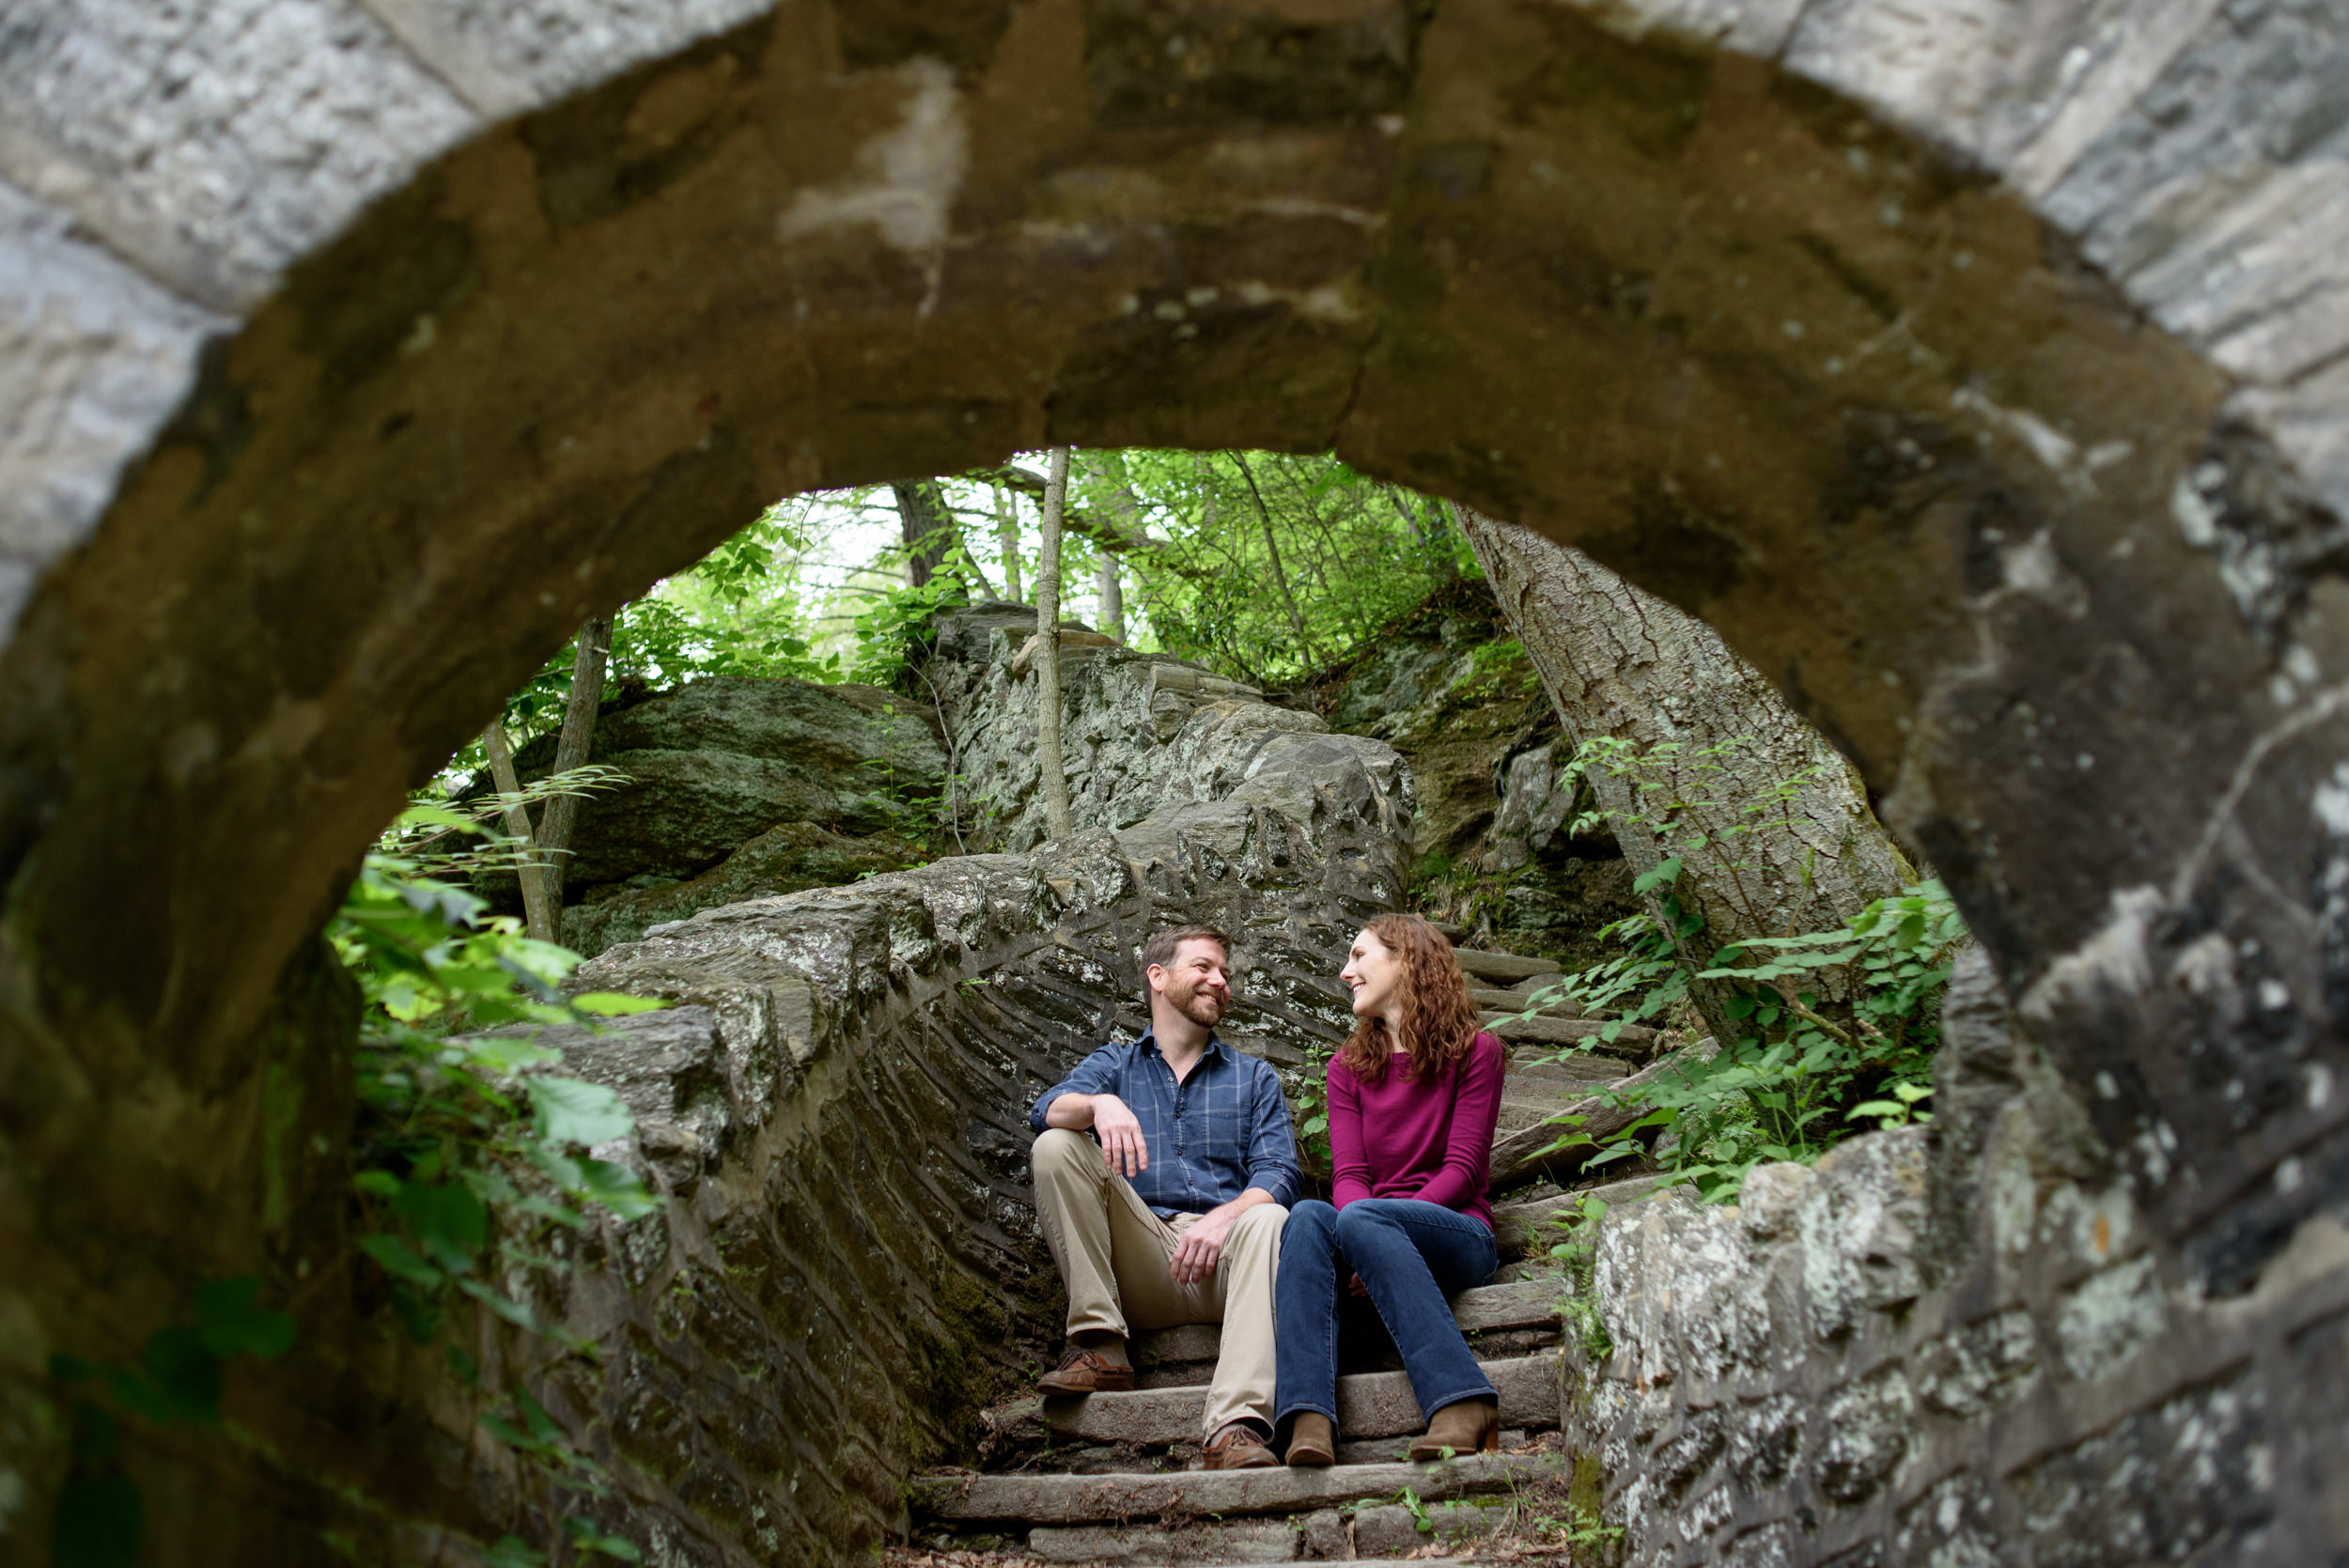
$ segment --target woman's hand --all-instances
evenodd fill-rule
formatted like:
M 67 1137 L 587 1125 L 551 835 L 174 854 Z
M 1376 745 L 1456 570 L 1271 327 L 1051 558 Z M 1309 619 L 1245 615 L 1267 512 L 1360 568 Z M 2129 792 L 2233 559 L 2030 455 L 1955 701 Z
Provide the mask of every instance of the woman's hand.
M 1347 1290 L 1350 1295 L 1357 1297 L 1367 1297 L 1369 1293 L 1366 1286 L 1358 1273 L 1349 1272 Z

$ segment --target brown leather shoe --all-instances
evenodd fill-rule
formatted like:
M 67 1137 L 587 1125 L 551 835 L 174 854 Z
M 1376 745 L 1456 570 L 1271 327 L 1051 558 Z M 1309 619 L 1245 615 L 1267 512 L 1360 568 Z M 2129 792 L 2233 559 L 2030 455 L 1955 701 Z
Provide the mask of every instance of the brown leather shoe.
M 1316 1412 L 1305 1411 L 1298 1414 L 1293 1420 L 1291 1436 L 1285 1452 L 1285 1463 L 1290 1467 L 1330 1467 L 1336 1463 L 1334 1427 L 1329 1418 Z
M 1496 1400 L 1487 1397 L 1463 1400 L 1443 1406 L 1435 1413 L 1425 1433 L 1412 1442 L 1408 1457 L 1414 1462 L 1439 1460 L 1447 1450 L 1454 1455 L 1498 1452 L 1501 1428 Z
M 1097 1352 L 1083 1346 L 1072 1346 L 1059 1367 L 1039 1378 L 1038 1389 L 1045 1395 L 1080 1396 L 1098 1391 L 1130 1390 L 1134 1386 L 1134 1371 L 1130 1365 L 1112 1362 Z
M 1280 1467 L 1281 1462 L 1252 1428 L 1246 1421 L 1233 1421 L 1222 1428 L 1205 1446 L 1205 1467 L 1210 1471 L 1259 1467 Z

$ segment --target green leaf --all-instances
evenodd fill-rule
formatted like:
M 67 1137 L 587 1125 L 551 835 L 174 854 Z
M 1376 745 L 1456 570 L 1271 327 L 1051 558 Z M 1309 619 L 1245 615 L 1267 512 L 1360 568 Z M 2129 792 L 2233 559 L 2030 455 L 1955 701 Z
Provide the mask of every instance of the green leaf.
M 622 1164 L 591 1159 L 582 1162 L 583 1179 L 579 1189 L 621 1219 L 635 1219 L 659 1209 L 661 1201 L 644 1187 L 636 1172 Z
M 462 1278 L 456 1281 L 459 1288 L 489 1307 L 495 1314 L 530 1332 L 537 1332 L 540 1326 L 530 1307 L 475 1279 Z
M 538 1136 L 552 1143 L 597 1145 L 625 1136 L 634 1128 L 634 1120 L 613 1090 L 575 1079 L 533 1076 L 527 1085 L 537 1113 Z
M 467 1273 L 474 1265 L 474 1258 L 488 1240 L 488 1211 L 480 1198 L 462 1183 L 428 1183 L 409 1181 L 392 1204 L 392 1212 L 410 1226 L 412 1235 L 434 1264 L 451 1273 Z
M 445 1278 L 443 1272 L 428 1263 L 403 1241 L 388 1234 L 375 1233 L 361 1236 L 358 1247 L 390 1275 L 428 1288 L 438 1287 Z
M 1634 892 L 1640 893 L 1649 893 L 1658 886 L 1674 882 L 1682 871 L 1682 860 L 1677 857 L 1670 857 L 1661 861 L 1654 867 L 1635 879 Z
M 632 1015 L 665 1009 L 671 1005 L 668 1001 L 656 998 L 648 998 L 613 991 L 596 991 L 571 998 L 571 1005 L 580 1011 L 599 1016 L 614 1017 Z
M 484 1568 L 543 1568 L 545 1559 L 543 1554 L 526 1545 L 519 1538 L 510 1534 L 502 1537 L 483 1554 Z
M 194 1305 L 196 1328 L 206 1348 L 221 1359 L 244 1354 L 272 1359 L 286 1355 L 295 1343 L 297 1329 L 290 1313 L 257 1306 L 259 1280 L 248 1276 L 215 1281 L 198 1288 Z
M 353 1176 L 352 1186 L 358 1190 L 372 1196 L 386 1198 L 397 1197 L 401 1186 L 399 1180 L 388 1172 L 378 1170 L 361 1171 Z

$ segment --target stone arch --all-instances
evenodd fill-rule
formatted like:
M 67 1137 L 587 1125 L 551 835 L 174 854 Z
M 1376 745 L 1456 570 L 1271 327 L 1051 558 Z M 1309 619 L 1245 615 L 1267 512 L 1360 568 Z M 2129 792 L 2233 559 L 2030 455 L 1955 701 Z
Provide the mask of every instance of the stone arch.
M 56 7 L 20 19 L 0 78 L 0 240 L 21 288 L 0 590 L 17 612 L 0 664 L 0 867 L 8 878 L 8 1204 L 39 1322 L 79 1311 L 123 1338 L 177 1280 L 262 1250 L 314 1171 L 270 1167 L 261 1063 L 321 996 L 303 955 L 355 854 L 397 801 L 574 625 L 699 553 L 777 492 L 971 465 L 1043 441 L 1314 448 L 1554 533 L 1707 618 L 1834 736 L 1951 880 L 2026 1013 L 2134 1172 L 2170 1268 L 2213 1293 L 2234 1291 L 2349 1189 L 2340 1128 L 2343 702 L 2337 512 L 2345 494 L 2338 134 L 2309 57 L 2340 58 L 2331 12 L 2280 4 L 2244 17 L 2185 0 L 2132 21 L 2090 6 L 2027 19 L 1849 3 L 1580 10 L 1526 0 L 850 4 L 475 10 L 433 0 L 283 4 L 163 23 Z M 184 1235 L 159 1215 L 210 1199 L 235 1221 Z M 332 1072 L 284 1046 L 277 1068 L 331 1100 Z

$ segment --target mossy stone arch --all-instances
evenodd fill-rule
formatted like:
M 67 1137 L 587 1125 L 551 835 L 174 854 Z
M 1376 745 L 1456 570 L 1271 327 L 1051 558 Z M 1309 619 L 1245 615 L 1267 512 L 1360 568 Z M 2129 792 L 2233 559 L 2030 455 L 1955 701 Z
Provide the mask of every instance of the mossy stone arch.
M 2315 211 L 2341 165 L 2305 104 L 2261 71 L 2326 23 L 2283 8 L 2244 23 L 2180 3 L 2122 37 L 2082 9 L 1977 26 L 1956 8 L 1369 0 L 803 0 L 646 17 L 580 4 L 493 17 L 449 0 L 282 1 L 236 36 L 200 19 L 160 41 L 109 8 L 35 8 L 10 71 L 64 73 L 0 116 L 6 254 L 33 302 L 19 338 L 47 378 L 16 398 L 0 586 L 22 607 L 0 659 L 1 1300 L 11 1345 L 132 1343 L 191 1280 L 262 1257 L 320 1197 L 341 1094 L 323 1050 L 340 998 L 312 939 L 381 823 L 571 629 L 698 556 L 780 493 L 980 465 L 1042 443 L 1313 449 L 1563 538 L 1712 622 L 1857 761 L 1898 828 L 1937 862 L 2153 1215 L 2166 1265 L 2218 1294 L 2246 1287 L 2306 1219 L 2349 1205 L 2341 1020 L 2349 991 L 2349 612 L 2341 581 L 2341 274 Z M 155 54 L 251 89 L 209 120 L 129 67 Z M 332 101 L 342 131 L 299 147 L 306 107 Z

